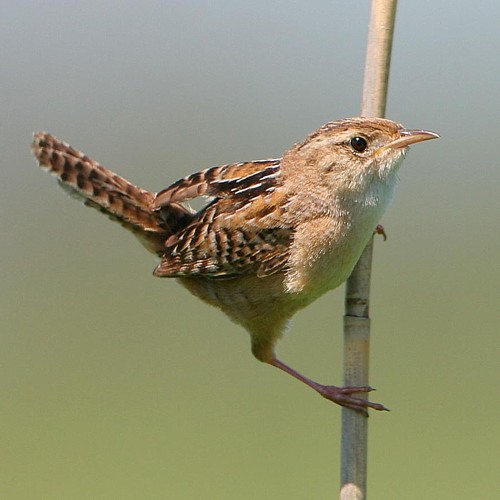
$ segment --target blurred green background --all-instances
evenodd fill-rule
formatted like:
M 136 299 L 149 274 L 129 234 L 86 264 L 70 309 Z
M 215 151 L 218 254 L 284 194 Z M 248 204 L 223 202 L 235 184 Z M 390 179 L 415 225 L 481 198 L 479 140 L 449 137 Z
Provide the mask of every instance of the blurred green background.
M 32 130 L 48 130 L 139 185 L 155 191 L 196 170 L 227 162 L 275 157 L 326 121 L 359 113 L 369 1 L 252 1 L 34 2 L 2 1 L 0 21 L 1 191 L 1 468 L 0 497 L 7 499 L 271 499 L 336 498 L 339 481 L 340 410 L 290 378 L 252 359 L 247 334 L 217 311 L 196 300 L 173 281 L 152 278 L 155 260 L 128 234 L 102 216 L 65 197 L 52 179 L 36 169 L 29 150 Z M 373 331 L 371 381 L 379 390 L 372 397 L 394 410 L 370 418 L 369 496 L 374 499 L 491 499 L 498 490 L 498 373 L 500 216 L 499 119 L 500 2 L 426 1 L 399 3 L 387 116 L 414 128 L 426 128 L 441 133 L 442 139 L 414 147 L 402 170 L 396 199 L 383 222 L 390 239 L 376 242 L 372 295 Z M 341 384 L 343 290 L 338 289 L 296 316 L 290 333 L 278 346 L 282 359 L 318 381 Z

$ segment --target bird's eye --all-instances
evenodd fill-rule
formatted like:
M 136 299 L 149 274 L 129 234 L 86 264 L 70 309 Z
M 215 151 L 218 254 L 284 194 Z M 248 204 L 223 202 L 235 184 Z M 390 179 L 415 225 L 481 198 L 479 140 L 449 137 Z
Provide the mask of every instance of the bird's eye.
M 355 136 L 349 140 L 349 144 L 355 151 L 359 152 L 363 152 L 367 147 L 367 142 L 365 138 L 359 136 Z

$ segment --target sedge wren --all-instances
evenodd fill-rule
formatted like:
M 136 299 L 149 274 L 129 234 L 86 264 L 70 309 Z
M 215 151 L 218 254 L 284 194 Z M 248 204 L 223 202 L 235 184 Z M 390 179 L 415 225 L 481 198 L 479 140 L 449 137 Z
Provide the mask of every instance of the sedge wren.
M 155 194 L 141 189 L 101 166 L 87 156 L 47 133 L 35 133 L 32 150 L 41 167 L 57 177 L 62 187 L 87 205 L 96 208 L 131 231 L 160 261 L 153 274 L 158 277 L 174 277 L 194 295 L 221 310 L 250 333 L 252 352 L 257 359 L 281 369 L 314 389 L 324 397 L 340 405 L 363 412 L 368 408 L 384 411 L 385 406 L 357 397 L 357 393 L 370 391 L 371 387 L 338 387 L 319 384 L 301 375 L 275 357 L 275 346 L 293 315 L 329 290 L 336 288 L 347 279 L 391 200 L 396 182 L 398 170 L 409 145 L 439 137 L 434 133 L 422 130 L 409 130 L 391 120 L 357 117 L 328 123 L 312 133 L 302 142 L 291 147 L 281 158 L 230 164 L 214 167 L 189 175 Z M 184 202 L 198 197 L 207 197 L 207 204 L 197 212 Z

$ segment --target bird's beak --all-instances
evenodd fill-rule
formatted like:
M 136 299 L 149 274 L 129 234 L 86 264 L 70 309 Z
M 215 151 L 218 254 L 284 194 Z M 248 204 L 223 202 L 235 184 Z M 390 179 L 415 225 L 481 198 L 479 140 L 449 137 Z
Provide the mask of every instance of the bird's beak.
M 433 132 L 422 130 L 413 130 L 403 129 L 399 131 L 401 137 L 389 143 L 381 148 L 379 149 L 398 149 L 405 148 L 413 144 L 433 139 L 439 138 L 439 135 Z

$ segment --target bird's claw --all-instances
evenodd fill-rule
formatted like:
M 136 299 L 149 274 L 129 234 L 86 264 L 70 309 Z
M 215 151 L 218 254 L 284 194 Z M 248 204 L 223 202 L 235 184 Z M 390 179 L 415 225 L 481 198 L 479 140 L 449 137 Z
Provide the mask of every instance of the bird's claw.
M 368 415 L 367 409 L 371 408 L 378 411 L 390 411 L 384 405 L 371 402 L 363 398 L 353 396 L 353 394 L 370 392 L 374 390 L 371 386 L 350 386 L 346 387 L 328 386 L 322 386 L 318 391 L 323 397 L 335 403 L 345 407 L 363 413 L 361 414 Z
M 380 235 L 382 236 L 384 241 L 388 240 L 387 239 L 387 235 L 384 228 L 381 224 L 378 224 L 375 229 L 374 231 L 374 235 Z

